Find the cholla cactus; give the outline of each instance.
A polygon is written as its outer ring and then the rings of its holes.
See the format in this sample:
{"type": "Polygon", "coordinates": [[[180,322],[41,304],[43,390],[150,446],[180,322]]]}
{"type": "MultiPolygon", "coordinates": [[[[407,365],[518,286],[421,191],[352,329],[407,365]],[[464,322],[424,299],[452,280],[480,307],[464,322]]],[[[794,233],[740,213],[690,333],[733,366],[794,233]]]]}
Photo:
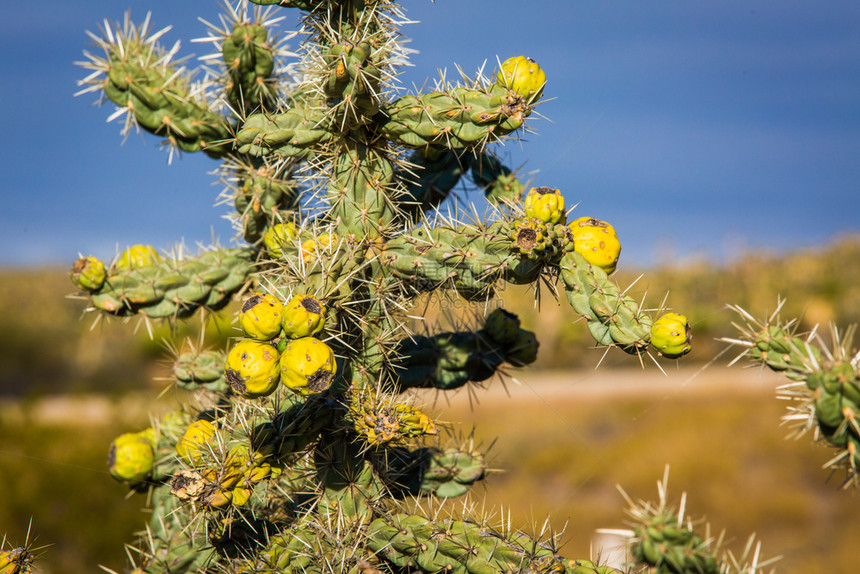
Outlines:
{"type": "Polygon", "coordinates": [[[741,307],[732,307],[744,321],[736,326],[740,332],[740,338],[725,338],[726,342],[745,347],[735,361],[744,357],[782,374],[791,381],[779,387],[777,393],[780,398],[790,401],[788,412],[783,418],[785,423],[793,427],[792,436],[797,437],[812,431],[814,438],[836,450],[834,457],[824,467],[845,473],[844,486],[857,487],[860,462],[860,427],[856,418],[860,412],[860,352],[852,348],[855,325],[842,333],[831,324],[829,344],[816,329],[806,334],[797,333],[797,320],[784,320],[779,317],[784,300],[768,318],[759,321],[741,307]]]}
{"type": "Polygon", "coordinates": [[[539,341],[513,314],[497,309],[475,327],[456,332],[412,331],[408,319],[418,297],[429,292],[474,301],[484,311],[503,284],[558,284],[601,346],[616,346],[634,355],[678,357],[689,350],[689,329],[683,316],[657,321],[611,279],[621,247],[610,224],[585,216],[568,225],[562,193],[549,187],[534,188],[523,203],[521,182],[491,154],[487,146],[519,132],[540,101],[546,77],[537,63],[519,56],[506,60],[490,78],[479,75],[456,86],[440,79],[432,91],[400,96],[392,83],[406,56],[397,27],[404,18],[392,0],[256,0],[266,9],[241,4],[210,29],[206,40],[217,49],[197,81],[158,41],[163,34],[127,21],[93,37],[103,53],[89,55],[84,89],[116,104],[126,130],[140,128],[162,137],[172,151],[201,151],[222,161],[223,199],[235,205],[234,221],[245,248],[214,248],[194,257],[176,251],[165,258],[148,246],[133,246],[108,264],[87,256],[75,263],[71,277],[98,312],[119,317],[182,319],[201,309],[219,309],[247,288],[237,321],[244,334],[227,352],[190,345],[178,353],[173,371],[177,387],[200,390],[194,405],[153,422],[152,428],[121,436],[111,446],[110,472],[136,490],[149,492],[153,515],[137,549],[135,572],[455,572],[546,571],[584,574],[612,569],[558,556],[552,539],[494,527],[482,516],[419,513],[409,500],[425,497],[442,500],[463,495],[485,475],[484,455],[471,445],[439,442],[440,426],[403,392],[415,388],[450,390],[535,361],[539,341]],[[457,211],[443,218],[437,209],[467,172],[494,207],[486,221],[457,211]],[[304,10],[301,59],[290,64],[284,36],[271,33],[278,9],[304,10]]]}
{"type": "Polygon", "coordinates": [[[658,502],[639,500],[634,501],[619,485],[618,489],[628,504],[627,514],[630,520],[631,530],[604,530],[603,533],[618,535],[625,539],[630,561],[631,571],[652,574],[755,574],[774,571],[765,569],[782,558],[774,557],[766,559],[761,556],[761,543],[757,542],[754,534],[749,537],[742,553],[738,556],[723,547],[725,532],[713,537],[710,524],[692,520],[686,513],[687,493],[683,493],[677,506],[670,503],[668,497],[668,482],[669,468],[667,465],[662,480],[658,482],[658,502]]]}

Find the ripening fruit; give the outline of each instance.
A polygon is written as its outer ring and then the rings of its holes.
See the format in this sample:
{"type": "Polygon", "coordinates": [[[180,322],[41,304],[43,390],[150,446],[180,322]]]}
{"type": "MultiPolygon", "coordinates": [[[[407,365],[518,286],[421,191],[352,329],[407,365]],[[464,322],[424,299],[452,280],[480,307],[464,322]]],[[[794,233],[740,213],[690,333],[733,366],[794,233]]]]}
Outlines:
{"type": "Polygon", "coordinates": [[[518,339],[520,328],[520,320],[518,316],[501,308],[497,308],[486,317],[484,329],[494,341],[501,345],[506,346],[512,345],[518,339]]]}
{"type": "Polygon", "coordinates": [[[333,253],[335,247],[339,240],[337,234],[323,234],[316,238],[309,239],[303,242],[301,246],[301,258],[304,263],[310,263],[316,260],[320,255],[329,256],[333,253]]]}
{"type": "Polygon", "coordinates": [[[506,59],[497,75],[497,83],[507,87],[531,101],[540,98],[546,81],[546,74],[535,61],[524,56],[517,56],[506,59]]]}
{"type": "Polygon", "coordinates": [[[277,387],[279,380],[279,352],[274,346],[263,342],[251,340],[243,340],[236,344],[229,352],[226,363],[225,376],[234,392],[248,398],[255,398],[271,394],[277,387]]]}
{"type": "Polygon", "coordinates": [[[286,336],[292,339],[307,337],[319,333],[324,328],[326,308],[319,299],[311,295],[297,295],[283,306],[282,321],[281,325],[286,336]]]}
{"type": "Polygon", "coordinates": [[[653,323],[651,330],[651,343],[658,351],[662,355],[669,358],[678,358],[691,351],[691,328],[687,319],[684,315],[669,312],[662,316],[653,323]]]}
{"type": "Polygon", "coordinates": [[[149,266],[159,263],[162,259],[153,246],[149,245],[135,245],[124,250],[113,264],[114,271],[126,271],[149,266]]]}
{"type": "Polygon", "coordinates": [[[291,390],[301,395],[309,395],[322,393],[330,387],[337,369],[333,351],[328,345],[313,337],[305,337],[289,342],[280,357],[281,379],[284,385],[291,390]]]}
{"type": "Polygon", "coordinates": [[[0,551],[0,574],[28,574],[31,572],[32,554],[26,547],[19,547],[6,550],[0,551]]]}
{"type": "Polygon", "coordinates": [[[520,329],[515,340],[510,349],[507,350],[505,357],[506,361],[515,366],[524,366],[532,363],[536,360],[539,346],[535,333],[524,329],[520,329]]]}
{"type": "Polygon", "coordinates": [[[574,243],[574,250],[579,253],[592,265],[600,268],[609,274],[615,271],[620,253],[621,246],[614,228],[606,222],[588,217],[582,217],[572,222],[569,226],[572,232],[574,243]]]}
{"type": "Polygon", "coordinates": [[[532,188],[528,193],[525,199],[524,206],[527,217],[536,218],[546,223],[556,224],[566,218],[565,209],[565,201],[559,190],[543,186],[532,188]]]}
{"type": "Polygon", "coordinates": [[[102,286],[106,278],[106,271],[104,263],[100,260],[91,256],[79,258],[73,266],[70,272],[72,282],[81,289],[88,291],[98,291],[102,286]]]}
{"type": "Polygon", "coordinates": [[[269,227],[266,231],[263,237],[263,241],[271,258],[279,259],[284,258],[284,247],[290,244],[297,237],[297,232],[292,222],[285,222],[269,227]]]}
{"type": "Polygon", "coordinates": [[[195,464],[201,460],[204,452],[205,446],[215,434],[215,427],[210,421],[201,419],[193,422],[188,426],[183,435],[177,442],[176,447],[177,454],[186,462],[191,465],[195,464]]]}
{"type": "Polygon", "coordinates": [[[154,451],[150,436],[145,432],[135,432],[122,434],[111,443],[108,458],[108,466],[110,474],[117,480],[131,484],[135,484],[145,480],[151,475],[154,464],[154,451]]]}
{"type": "Polygon", "coordinates": [[[271,340],[278,336],[281,330],[282,304],[277,298],[269,294],[256,293],[244,302],[238,316],[240,325],[244,332],[250,337],[260,340],[271,340]]]}

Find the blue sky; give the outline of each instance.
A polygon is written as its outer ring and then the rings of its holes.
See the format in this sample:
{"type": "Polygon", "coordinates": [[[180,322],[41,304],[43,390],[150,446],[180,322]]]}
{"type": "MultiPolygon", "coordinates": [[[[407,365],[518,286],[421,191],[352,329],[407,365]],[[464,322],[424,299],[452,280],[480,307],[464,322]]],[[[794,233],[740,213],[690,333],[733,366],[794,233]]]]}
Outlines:
{"type": "MultiPolygon", "coordinates": [[[[817,245],[860,229],[860,4],[855,2],[735,1],[710,2],[543,0],[531,2],[504,0],[406,0],[407,15],[423,23],[403,28],[418,53],[402,76],[403,84],[421,83],[438,68],[475,70],[484,62],[523,53],[537,60],[548,73],[547,101],[523,142],[511,141],[500,152],[509,164],[534,172],[534,184],[562,188],[570,205],[579,202],[575,215],[587,215],[613,222],[623,243],[622,260],[639,265],[663,261],[674,255],[727,259],[751,250],[774,252],[817,245]]],[[[213,206],[219,189],[209,172],[218,164],[205,157],[188,153],[170,166],[155,137],[133,134],[123,145],[118,125],[104,122],[113,107],[93,107],[93,96],[72,97],[84,72],[73,65],[89,42],[84,30],[95,30],[103,18],[120,19],[127,8],[137,20],[151,10],[156,27],[174,24],[165,41],[183,40],[183,54],[204,55],[205,47],[188,41],[205,33],[196,16],[217,20],[218,2],[88,0],[76,3],[49,1],[5,3],[0,20],[2,138],[0,148],[5,165],[0,216],[0,265],[71,264],[79,252],[110,259],[117,246],[148,242],[164,249],[183,239],[188,244],[231,241],[232,231],[222,217],[228,208],[213,206]]]]}

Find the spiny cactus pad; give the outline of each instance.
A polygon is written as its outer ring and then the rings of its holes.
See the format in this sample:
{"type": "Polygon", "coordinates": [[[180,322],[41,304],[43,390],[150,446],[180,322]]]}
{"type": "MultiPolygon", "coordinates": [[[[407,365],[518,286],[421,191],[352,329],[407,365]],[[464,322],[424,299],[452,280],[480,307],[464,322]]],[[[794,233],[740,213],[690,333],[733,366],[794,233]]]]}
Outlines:
{"type": "Polygon", "coordinates": [[[613,569],[559,556],[550,538],[494,528],[480,517],[434,518],[406,511],[407,499],[429,497],[439,501],[466,495],[486,474],[485,456],[470,443],[441,445],[444,427],[406,391],[417,388],[453,390],[535,362],[540,342],[513,314],[499,308],[461,328],[412,327],[422,296],[469,301],[485,312],[497,307],[496,292],[506,284],[558,285],[599,343],[641,355],[649,352],[653,316],[609,279],[621,248],[610,225],[588,218],[589,226],[568,227],[563,190],[540,186],[523,201],[524,184],[494,154],[493,144],[519,135],[541,101],[548,75],[534,60],[513,56],[490,79],[479,74],[454,85],[442,79],[425,92],[403,93],[393,81],[408,55],[399,27],[406,17],[393,0],[255,0],[259,6],[238,2],[204,38],[216,50],[199,82],[174,59],[177,50],[160,47],[161,32],[127,20],[92,36],[102,53],[89,54],[83,89],[117,105],[128,129],[138,126],[163,138],[171,151],[201,151],[220,161],[221,202],[230,206],[240,247],[209,249],[192,258],[136,245],[109,265],[87,256],[74,265],[71,278],[97,311],[111,316],[183,319],[202,309],[219,310],[241,293],[234,340],[225,350],[186,343],[175,354],[173,373],[177,387],[195,392],[193,405],[154,421],[146,458],[141,443],[118,438],[117,454],[130,442],[128,458],[112,457],[120,479],[148,488],[153,515],[134,557],[136,572],[449,572],[477,574],[523,571],[605,574],[613,569]],[[457,185],[473,185],[487,198],[490,211],[484,220],[453,205],[445,217],[438,211],[457,185]],[[280,10],[304,11],[299,65],[275,28],[280,10]],[[576,236],[595,227],[616,243],[576,236]]]}

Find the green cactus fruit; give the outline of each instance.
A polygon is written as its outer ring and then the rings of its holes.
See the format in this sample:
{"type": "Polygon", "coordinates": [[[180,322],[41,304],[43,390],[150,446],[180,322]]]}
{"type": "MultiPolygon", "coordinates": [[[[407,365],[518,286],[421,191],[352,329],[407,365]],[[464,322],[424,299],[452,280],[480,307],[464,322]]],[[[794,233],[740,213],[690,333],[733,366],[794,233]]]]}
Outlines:
{"type": "Polygon", "coordinates": [[[232,389],[236,394],[249,398],[256,398],[269,395],[277,388],[280,376],[279,361],[280,356],[278,350],[273,346],[264,342],[252,340],[242,340],[231,349],[227,357],[225,371],[225,376],[232,389]]]}
{"type": "Polygon", "coordinates": [[[332,349],[326,344],[313,337],[304,337],[289,342],[280,358],[281,379],[284,385],[292,391],[301,395],[314,395],[322,393],[330,388],[337,370],[337,366],[332,349]]]}
{"type": "Polygon", "coordinates": [[[298,235],[294,225],[290,222],[285,222],[274,225],[268,228],[263,237],[264,244],[270,256],[274,259],[283,259],[285,256],[285,248],[293,244],[293,242],[298,235]]]}
{"type": "Polygon", "coordinates": [[[150,245],[139,245],[130,246],[120,254],[112,266],[112,272],[114,273],[133,270],[154,265],[163,260],[154,247],[150,245]]]}
{"type": "Polygon", "coordinates": [[[564,197],[559,190],[543,186],[530,189],[525,199],[524,206],[527,217],[538,219],[546,223],[564,223],[566,218],[564,197]]]}
{"type": "Polygon", "coordinates": [[[505,352],[505,357],[508,362],[515,366],[524,366],[533,363],[537,358],[539,343],[535,333],[524,329],[520,329],[517,338],[505,352]]]}
{"type": "Polygon", "coordinates": [[[215,426],[209,420],[201,419],[191,423],[185,430],[183,434],[176,443],[175,449],[178,456],[188,464],[194,465],[201,461],[205,452],[208,448],[207,444],[216,434],[215,426]]]}
{"type": "Polygon", "coordinates": [[[692,334],[690,325],[686,317],[682,315],[670,312],[663,315],[653,323],[651,330],[651,344],[662,355],[668,358],[677,358],[691,351],[691,344],[692,334]]]}
{"type": "Polygon", "coordinates": [[[501,345],[506,346],[513,345],[519,336],[520,330],[520,321],[518,316],[501,308],[498,308],[491,312],[485,319],[484,329],[492,339],[501,345]]]}
{"type": "Polygon", "coordinates": [[[301,294],[295,296],[283,306],[281,325],[283,329],[285,336],[291,339],[298,339],[308,337],[320,333],[324,327],[327,308],[321,301],[312,295],[301,294]]]}
{"type": "Polygon", "coordinates": [[[380,126],[381,134],[397,143],[412,148],[422,148],[428,145],[437,145],[450,149],[482,149],[486,144],[511,133],[520,128],[532,110],[526,99],[518,93],[503,86],[491,85],[485,89],[458,87],[445,91],[403,96],[389,105],[381,107],[380,112],[386,119],[380,126]]]}
{"type": "Polygon", "coordinates": [[[546,74],[533,59],[522,56],[517,56],[506,59],[497,73],[496,82],[522,95],[531,102],[540,98],[546,83],[546,74]]]}
{"type": "Polygon", "coordinates": [[[79,288],[83,290],[92,292],[97,291],[103,286],[107,275],[104,263],[100,260],[92,256],[86,256],[78,259],[73,266],[70,272],[72,282],[79,288]]]}
{"type": "Polygon", "coordinates": [[[572,232],[575,251],[581,254],[589,263],[604,270],[608,275],[613,273],[616,269],[621,249],[621,245],[614,228],[606,222],[589,217],[581,217],[572,222],[569,226],[572,232]]]}
{"type": "Polygon", "coordinates": [[[238,315],[240,326],[248,336],[258,340],[269,341],[277,337],[281,330],[282,304],[277,298],[270,294],[257,293],[244,301],[238,315]]]}
{"type": "Polygon", "coordinates": [[[146,480],[152,475],[155,456],[151,433],[143,432],[134,432],[122,434],[113,441],[110,447],[108,457],[108,466],[110,474],[117,480],[133,486],[146,480]]]}

